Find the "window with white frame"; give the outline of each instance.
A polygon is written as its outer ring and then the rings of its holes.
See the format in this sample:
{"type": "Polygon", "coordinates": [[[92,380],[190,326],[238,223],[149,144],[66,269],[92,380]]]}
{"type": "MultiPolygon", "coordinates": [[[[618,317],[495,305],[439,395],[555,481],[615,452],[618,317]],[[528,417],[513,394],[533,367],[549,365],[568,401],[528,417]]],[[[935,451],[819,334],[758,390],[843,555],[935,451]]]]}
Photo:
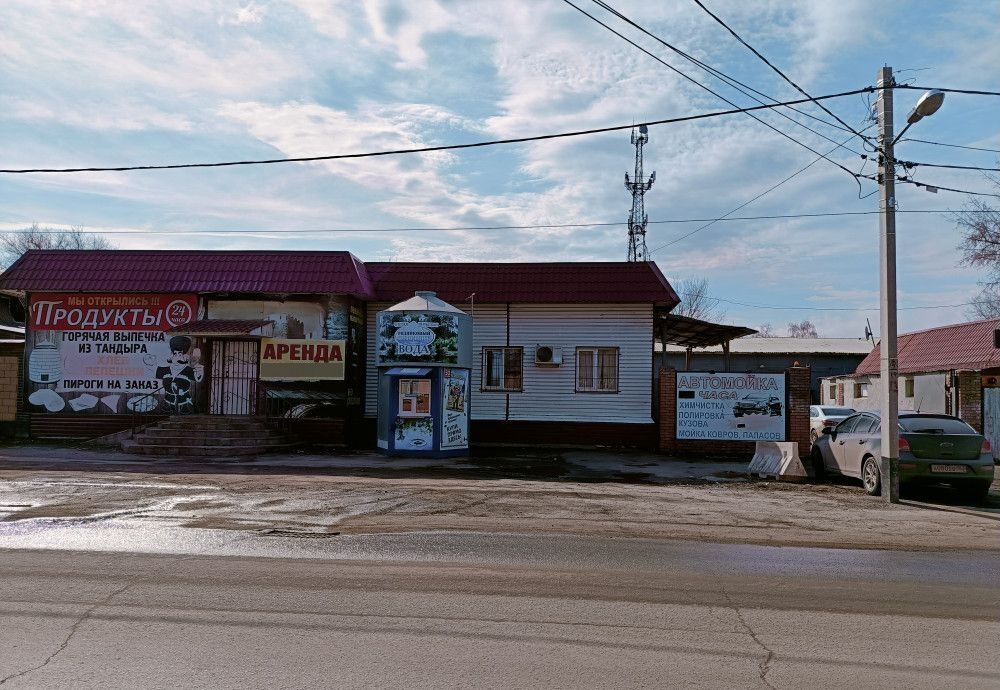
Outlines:
{"type": "Polygon", "coordinates": [[[482,391],[497,391],[518,392],[522,390],[522,375],[523,347],[484,347],[483,354],[482,391]]]}
{"type": "Polygon", "coordinates": [[[576,349],[576,390],[582,392],[592,392],[617,393],[619,386],[619,368],[618,364],[619,354],[618,348],[580,347],[576,349]]]}

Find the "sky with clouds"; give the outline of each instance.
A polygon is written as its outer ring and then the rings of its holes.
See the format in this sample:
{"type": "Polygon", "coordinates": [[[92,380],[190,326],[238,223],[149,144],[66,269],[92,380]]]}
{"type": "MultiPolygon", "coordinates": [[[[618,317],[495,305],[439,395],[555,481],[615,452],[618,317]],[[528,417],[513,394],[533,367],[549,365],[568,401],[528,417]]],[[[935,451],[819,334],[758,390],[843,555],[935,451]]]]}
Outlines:
{"type": "MultiPolygon", "coordinates": [[[[3,168],[156,164],[318,155],[472,142],[662,119],[730,108],[559,0],[170,0],[5,0],[0,5],[0,163],[3,168]]],[[[211,248],[348,249],[364,260],[529,261],[625,259],[629,196],[622,183],[633,157],[628,131],[526,144],[359,160],[215,169],[60,175],[0,175],[0,231],[36,224],[105,232],[122,248],[211,248]],[[426,231],[419,228],[614,222],[621,225],[543,229],[426,231]]],[[[817,157],[744,114],[651,128],[645,166],[658,174],[646,201],[652,257],[672,282],[706,277],[727,322],[777,327],[809,317],[824,336],[862,336],[866,315],[877,328],[877,313],[821,310],[878,306],[878,224],[872,215],[723,222],[675,242],[704,223],[663,221],[719,217],[810,163],[817,157]],[[734,304],[797,306],[789,311],[734,304]]],[[[718,0],[705,3],[814,96],[873,85],[879,66],[891,64],[901,80],[921,85],[1000,90],[1000,2],[718,0]]],[[[976,294],[977,271],[959,266],[958,234],[947,213],[899,215],[899,293],[901,331],[964,320],[963,308],[924,308],[966,302],[976,294]]],[[[610,3],[664,40],[771,96],[785,101],[799,95],[689,0],[610,3]]],[[[745,216],[875,210],[878,196],[861,199],[853,177],[823,160],[735,214],[745,216]]],[[[909,137],[1000,149],[1000,98],[949,95],[941,111],[910,129],[909,137]]],[[[679,69],[742,106],[754,103],[585,0],[575,2],[679,69]]],[[[896,155],[909,160],[996,166],[996,155],[903,142],[896,155]]],[[[900,185],[897,198],[901,210],[958,210],[966,197],[900,185]]],[[[988,191],[980,173],[924,169],[917,178],[940,185],[988,191]]],[[[855,94],[826,104],[857,129],[869,126],[866,97],[855,94]]],[[[758,116],[820,152],[834,148],[829,142],[773,112],[758,116]]],[[[840,143],[848,134],[795,113],[787,114],[840,143]]],[[[898,124],[921,92],[897,90],[898,124]]],[[[856,171],[865,161],[843,147],[829,157],[856,171]]],[[[831,119],[813,105],[810,114],[831,119]]]]}

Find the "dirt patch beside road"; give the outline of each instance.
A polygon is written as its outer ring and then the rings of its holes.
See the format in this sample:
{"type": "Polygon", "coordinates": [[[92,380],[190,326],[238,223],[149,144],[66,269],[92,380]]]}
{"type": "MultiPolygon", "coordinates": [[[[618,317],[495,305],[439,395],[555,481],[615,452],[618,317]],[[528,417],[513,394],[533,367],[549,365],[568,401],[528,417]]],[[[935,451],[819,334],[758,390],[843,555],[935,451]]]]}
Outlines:
{"type": "Polygon", "coordinates": [[[65,521],[78,521],[135,531],[143,527],[236,530],[258,539],[273,531],[306,535],[397,533],[431,530],[596,535],[761,544],[913,550],[1000,549],[1000,528],[997,521],[977,515],[929,510],[913,506],[889,506],[849,485],[790,485],[765,482],[661,485],[504,479],[378,478],[291,474],[169,474],[103,471],[45,471],[0,469],[0,548],[6,534],[23,533],[26,528],[57,529],[65,521]]]}

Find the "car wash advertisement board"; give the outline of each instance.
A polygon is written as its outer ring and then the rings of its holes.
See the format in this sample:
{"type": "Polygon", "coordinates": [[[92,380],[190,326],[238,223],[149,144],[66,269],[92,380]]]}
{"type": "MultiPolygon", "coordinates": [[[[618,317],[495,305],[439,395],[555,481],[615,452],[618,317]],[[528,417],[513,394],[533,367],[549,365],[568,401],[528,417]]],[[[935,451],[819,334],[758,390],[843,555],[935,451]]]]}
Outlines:
{"type": "Polygon", "coordinates": [[[26,342],[28,401],[33,411],[104,413],[152,412],[158,410],[175,413],[193,412],[197,387],[205,376],[200,352],[191,337],[167,334],[169,330],[195,319],[198,298],[192,294],[116,294],[40,293],[31,295],[26,342]]]}
{"type": "Polygon", "coordinates": [[[786,436],[786,382],[784,374],[677,372],[677,439],[767,441],[784,441],[786,436]]]}

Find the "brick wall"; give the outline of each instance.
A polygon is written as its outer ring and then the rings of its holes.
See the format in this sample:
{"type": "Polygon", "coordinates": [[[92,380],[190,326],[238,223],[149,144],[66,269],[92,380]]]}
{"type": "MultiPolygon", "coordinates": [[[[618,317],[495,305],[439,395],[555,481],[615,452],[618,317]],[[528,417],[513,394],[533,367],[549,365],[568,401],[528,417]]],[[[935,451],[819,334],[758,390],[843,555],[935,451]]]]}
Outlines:
{"type": "Polygon", "coordinates": [[[788,430],[787,440],[798,443],[799,454],[801,458],[807,457],[810,451],[810,419],[809,414],[811,390],[811,373],[809,367],[793,367],[786,369],[786,388],[787,402],[786,411],[788,430]]]}
{"type": "Polygon", "coordinates": [[[12,422],[16,420],[19,394],[20,372],[20,365],[18,357],[0,356],[0,422],[12,422]]]}
{"type": "MultiPolygon", "coordinates": [[[[659,450],[664,453],[684,457],[720,457],[746,459],[752,458],[755,448],[754,442],[746,441],[680,440],[676,438],[676,391],[677,371],[673,369],[661,369],[659,376],[659,418],[658,422],[659,450]]],[[[786,417],[788,425],[786,439],[798,443],[800,457],[807,457],[809,450],[809,408],[811,400],[811,372],[809,367],[792,367],[786,370],[786,417]]]]}
{"type": "Polygon", "coordinates": [[[982,396],[980,371],[960,371],[957,373],[958,383],[958,416],[981,433],[983,429],[982,418],[982,396]]]}

